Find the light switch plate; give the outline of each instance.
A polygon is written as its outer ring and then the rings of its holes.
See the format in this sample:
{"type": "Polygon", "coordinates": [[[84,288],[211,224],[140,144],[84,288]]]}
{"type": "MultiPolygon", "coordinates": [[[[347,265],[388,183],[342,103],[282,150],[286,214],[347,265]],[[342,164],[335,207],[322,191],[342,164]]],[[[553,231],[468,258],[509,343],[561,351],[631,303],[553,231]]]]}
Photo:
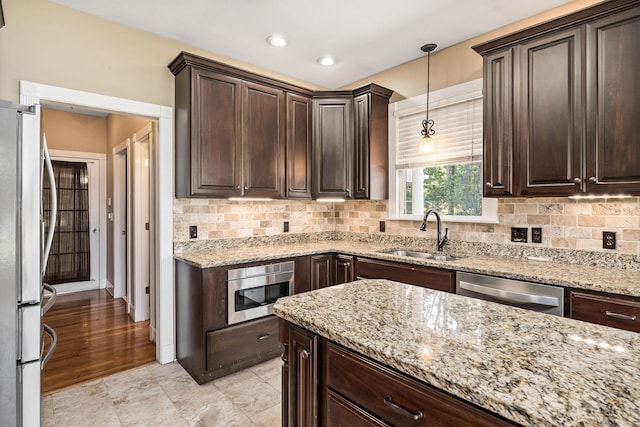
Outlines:
{"type": "Polygon", "coordinates": [[[532,227],[531,232],[532,230],[531,238],[531,242],[534,243],[542,243],[542,228],[540,227],[532,227]]]}

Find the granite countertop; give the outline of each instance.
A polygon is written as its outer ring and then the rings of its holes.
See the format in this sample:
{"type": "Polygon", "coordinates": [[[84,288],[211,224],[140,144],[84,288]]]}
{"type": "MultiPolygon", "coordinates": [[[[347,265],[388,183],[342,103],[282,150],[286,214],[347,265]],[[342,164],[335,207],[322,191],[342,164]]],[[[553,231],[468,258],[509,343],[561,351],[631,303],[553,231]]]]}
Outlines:
{"type": "Polygon", "coordinates": [[[278,316],[422,381],[523,425],[532,426],[640,426],[640,334],[620,330],[385,280],[364,280],[278,299],[273,312],[278,316]]]}
{"type": "Polygon", "coordinates": [[[455,261],[442,261],[422,259],[379,253],[380,249],[389,249],[388,245],[383,245],[342,240],[329,240],[292,244],[257,246],[196,252],[185,252],[174,257],[197,267],[204,268],[224,266],[332,252],[399,262],[477,273],[548,284],[640,297],[640,271],[604,268],[573,264],[558,263],[505,257],[493,257],[472,255],[455,261]]]}

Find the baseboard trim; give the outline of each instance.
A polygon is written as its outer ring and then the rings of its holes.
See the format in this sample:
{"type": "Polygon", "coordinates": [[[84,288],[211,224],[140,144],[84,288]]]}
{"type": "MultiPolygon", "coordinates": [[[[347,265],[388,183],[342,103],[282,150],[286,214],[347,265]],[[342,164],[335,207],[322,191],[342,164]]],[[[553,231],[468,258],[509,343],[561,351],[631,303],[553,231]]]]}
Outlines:
{"type": "Polygon", "coordinates": [[[71,293],[91,290],[95,290],[99,289],[99,283],[96,281],[85,281],[83,282],[76,282],[62,283],[53,285],[59,295],[71,293]]]}

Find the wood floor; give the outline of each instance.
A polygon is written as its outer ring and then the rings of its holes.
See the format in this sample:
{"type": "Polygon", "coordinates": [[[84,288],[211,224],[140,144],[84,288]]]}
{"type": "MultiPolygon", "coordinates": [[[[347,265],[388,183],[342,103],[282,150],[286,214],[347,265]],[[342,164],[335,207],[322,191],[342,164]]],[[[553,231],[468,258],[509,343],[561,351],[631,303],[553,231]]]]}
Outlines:
{"type": "MultiPolygon", "coordinates": [[[[46,393],[91,379],[97,378],[145,364],[155,360],[155,344],[149,341],[149,321],[135,323],[131,321],[126,312],[126,303],[121,299],[114,299],[106,291],[101,289],[59,296],[55,304],[45,316],[44,321],[55,330],[58,336],[57,348],[42,372],[41,391],[46,393]]],[[[49,346],[49,340],[45,338],[45,345],[49,346]]]]}

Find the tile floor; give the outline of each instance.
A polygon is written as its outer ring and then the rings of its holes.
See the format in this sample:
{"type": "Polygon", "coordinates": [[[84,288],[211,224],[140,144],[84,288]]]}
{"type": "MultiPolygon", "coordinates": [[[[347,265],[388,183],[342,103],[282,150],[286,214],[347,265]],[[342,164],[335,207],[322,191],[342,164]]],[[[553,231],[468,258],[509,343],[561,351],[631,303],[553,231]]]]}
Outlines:
{"type": "Polygon", "coordinates": [[[42,396],[42,427],[104,426],[170,426],[279,427],[281,423],[281,359],[277,358],[199,386],[177,362],[165,365],[154,363],[74,386],[42,396]]]}

